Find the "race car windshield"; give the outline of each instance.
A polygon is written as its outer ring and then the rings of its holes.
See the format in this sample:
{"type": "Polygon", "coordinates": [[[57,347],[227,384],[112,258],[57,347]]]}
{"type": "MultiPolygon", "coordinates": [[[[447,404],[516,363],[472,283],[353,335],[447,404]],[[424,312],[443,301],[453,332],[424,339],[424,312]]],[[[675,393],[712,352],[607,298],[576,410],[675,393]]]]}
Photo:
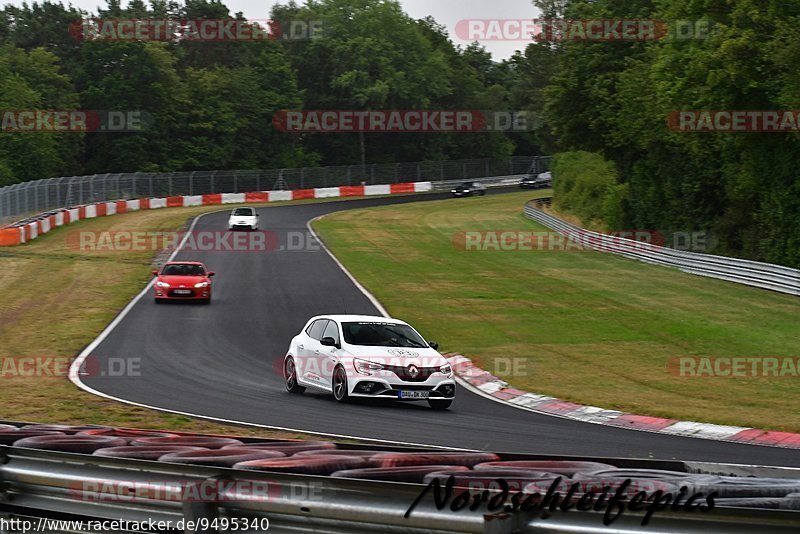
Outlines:
{"type": "Polygon", "coordinates": [[[247,208],[237,208],[233,213],[234,216],[253,216],[253,213],[251,209],[247,208]]]}
{"type": "Polygon", "coordinates": [[[202,266],[189,264],[175,264],[173,265],[167,265],[164,269],[162,273],[163,276],[204,276],[205,272],[202,266]]]}
{"type": "Polygon", "coordinates": [[[427,344],[410,326],[402,324],[380,323],[347,322],[342,324],[345,342],[352,345],[371,346],[384,346],[418,348],[426,348],[427,344]]]}

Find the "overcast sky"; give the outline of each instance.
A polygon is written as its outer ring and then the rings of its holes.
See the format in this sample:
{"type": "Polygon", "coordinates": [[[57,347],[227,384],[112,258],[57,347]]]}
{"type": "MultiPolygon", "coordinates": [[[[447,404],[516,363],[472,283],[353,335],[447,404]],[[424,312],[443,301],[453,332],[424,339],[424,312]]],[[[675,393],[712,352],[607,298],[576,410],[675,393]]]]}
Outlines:
{"type": "MultiPolygon", "coordinates": [[[[414,18],[423,18],[430,15],[448,28],[448,32],[455,43],[463,45],[470,44],[456,37],[455,26],[460,19],[534,19],[538,12],[529,0],[399,0],[407,13],[414,18]]],[[[241,11],[250,19],[267,19],[272,4],[288,2],[269,0],[223,0],[232,13],[241,11]]],[[[496,61],[507,58],[517,49],[524,50],[526,43],[518,41],[491,41],[483,43],[496,61]]],[[[98,5],[105,5],[105,0],[61,0],[86,10],[95,12],[98,5]]],[[[0,1],[3,4],[21,4],[23,0],[0,1]]],[[[124,6],[127,0],[123,0],[124,6]]],[[[302,0],[297,1],[302,4],[302,0]]]]}

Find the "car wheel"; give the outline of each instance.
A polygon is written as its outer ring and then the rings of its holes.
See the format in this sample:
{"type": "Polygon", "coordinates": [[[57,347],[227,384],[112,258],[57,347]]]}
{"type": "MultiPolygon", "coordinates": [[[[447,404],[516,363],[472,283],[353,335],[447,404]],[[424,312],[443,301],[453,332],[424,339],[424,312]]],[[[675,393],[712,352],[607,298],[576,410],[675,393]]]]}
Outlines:
{"type": "Polygon", "coordinates": [[[210,297],[206,299],[204,299],[200,302],[204,305],[209,305],[211,303],[211,299],[210,297]]]}
{"type": "Polygon", "coordinates": [[[429,399],[428,402],[430,407],[435,410],[447,410],[451,405],[453,401],[450,399],[443,400],[439,399],[429,399]]]}
{"type": "Polygon", "coordinates": [[[163,299],[158,298],[154,298],[154,302],[157,304],[161,304],[163,303],[163,299]]]}
{"type": "Polygon", "coordinates": [[[287,391],[291,393],[300,394],[304,392],[306,388],[299,385],[297,379],[297,373],[294,361],[292,357],[287,357],[284,364],[284,373],[287,391]]]}
{"type": "Polygon", "coordinates": [[[486,191],[484,190],[480,192],[481,197],[482,196],[486,195],[486,191]]]}
{"type": "Polygon", "coordinates": [[[346,373],[343,367],[337,366],[334,371],[332,383],[334,399],[339,402],[346,402],[349,400],[347,379],[346,373]]]}

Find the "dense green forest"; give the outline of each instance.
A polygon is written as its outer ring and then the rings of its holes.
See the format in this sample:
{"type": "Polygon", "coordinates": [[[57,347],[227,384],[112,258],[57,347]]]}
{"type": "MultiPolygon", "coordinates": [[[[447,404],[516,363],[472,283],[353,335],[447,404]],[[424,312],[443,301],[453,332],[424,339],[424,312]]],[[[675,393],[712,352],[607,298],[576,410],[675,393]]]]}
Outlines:
{"type": "MultiPolygon", "coordinates": [[[[323,30],[315,39],[278,39],[253,42],[132,41],[124,42],[80,40],[70,33],[70,22],[94,16],[106,19],[237,19],[222,2],[205,0],[110,2],[96,14],[49,2],[4,8],[0,17],[0,109],[146,110],[154,121],[140,133],[74,133],[0,134],[0,185],[50,176],[112,172],[266,168],[576,152],[596,154],[563,159],[589,169],[603,169],[602,179],[589,177],[581,207],[613,228],[657,229],[663,232],[702,230],[713,232],[718,252],[800,267],[800,181],[794,167],[800,156],[798,133],[685,133],[667,127],[667,116],[678,110],[800,110],[800,37],[794,29],[800,22],[800,3],[781,0],[533,0],[543,17],[551,19],[651,19],[709,30],[678,39],[673,31],[659,40],[592,40],[547,38],[519,44],[524,50],[499,63],[479,44],[455,46],[447,29],[432,19],[412,20],[394,0],[315,0],[273,7],[268,17],[282,25],[294,20],[321,21],[323,30]],[[271,121],[277,111],[289,109],[427,109],[528,110],[533,131],[458,133],[287,133],[276,130],[271,121]]],[[[569,174],[580,182],[581,172],[569,174]]]]}
{"type": "Polygon", "coordinates": [[[93,14],[49,2],[3,8],[0,25],[0,109],[27,109],[144,110],[152,119],[145,131],[134,133],[43,133],[18,135],[0,134],[0,185],[50,176],[112,172],[277,168],[306,166],[385,162],[493,157],[532,153],[531,133],[506,134],[499,132],[453,133],[288,133],[275,130],[272,122],[275,111],[305,109],[460,109],[507,110],[520,108],[511,103],[515,65],[511,62],[496,63],[481,46],[455,47],[444,28],[432,20],[415,20],[407,16],[396,1],[352,0],[316,0],[301,5],[278,5],[263,16],[288,29],[292,21],[312,21],[322,26],[312,39],[290,39],[289,30],[270,40],[205,42],[179,39],[166,42],[75,39],[74,22],[88,18],[182,20],[241,18],[241,14],[232,14],[222,2],[207,0],[132,2],[123,7],[117,0],[110,0],[106,8],[93,14]]]}
{"type": "Polygon", "coordinates": [[[678,132],[666,126],[667,117],[676,110],[800,110],[800,35],[796,30],[800,21],[800,2],[780,0],[610,0],[577,2],[537,1],[548,16],[570,19],[645,18],[666,21],[669,28],[687,20],[696,28],[710,28],[691,39],[668,38],[642,42],[592,42],[572,40],[555,44],[537,43],[529,46],[525,55],[532,60],[530,79],[544,78],[548,81],[537,92],[545,123],[542,131],[547,151],[578,150],[596,152],[615,164],[619,175],[617,184],[609,184],[597,209],[613,228],[658,229],[663,232],[703,230],[713,233],[719,253],[800,267],[800,174],[796,168],[800,159],[799,133],[713,132],[678,132]]]}

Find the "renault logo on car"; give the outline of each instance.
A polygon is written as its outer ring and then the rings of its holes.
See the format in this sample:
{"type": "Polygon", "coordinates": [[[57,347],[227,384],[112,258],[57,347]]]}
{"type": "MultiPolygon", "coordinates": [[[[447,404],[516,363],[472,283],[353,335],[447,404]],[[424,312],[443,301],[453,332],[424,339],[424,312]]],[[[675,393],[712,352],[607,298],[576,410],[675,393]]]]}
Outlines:
{"type": "Polygon", "coordinates": [[[415,378],[419,375],[419,371],[417,367],[413,365],[410,365],[408,369],[409,374],[411,378],[415,378]]]}

